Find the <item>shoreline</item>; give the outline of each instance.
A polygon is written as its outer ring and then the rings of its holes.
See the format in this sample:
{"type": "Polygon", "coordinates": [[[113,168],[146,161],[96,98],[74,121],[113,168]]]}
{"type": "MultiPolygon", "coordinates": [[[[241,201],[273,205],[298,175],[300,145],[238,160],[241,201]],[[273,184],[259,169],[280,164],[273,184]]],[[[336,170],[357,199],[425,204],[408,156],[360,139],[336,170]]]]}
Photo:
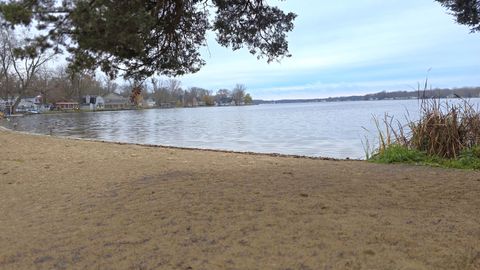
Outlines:
{"type": "Polygon", "coordinates": [[[0,269],[7,269],[243,269],[449,269],[478,269],[480,265],[480,172],[404,165],[385,165],[355,161],[341,161],[156,147],[77,140],[45,135],[35,135],[0,129],[0,269]]]}
{"type": "Polygon", "coordinates": [[[279,157],[291,158],[308,159],[319,160],[340,161],[364,161],[366,160],[359,159],[345,158],[345,159],[325,157],[320,157],[300,155],[295,155],[276,153],[265,153],[249,151],[236,151],[232,150],[212,149],[204,148],[186,147],[174,146],[151,144],[133,143],[125,142],[111,141],[99,139],[85,138],[81,138],[69,136],[51,135],[46,134],[29,132],[25,131],[19,131],[8,128],[0,125],[0,130],[4,129],[3,130],[16,133],[28,135],[40,136],[53,137],[70,140],[89,141],[93,142],[108,143],[122,145],[132,145],[148,147],[156,148],[171,149],[212,152],[225,153],[252,155],[279,157]]]}

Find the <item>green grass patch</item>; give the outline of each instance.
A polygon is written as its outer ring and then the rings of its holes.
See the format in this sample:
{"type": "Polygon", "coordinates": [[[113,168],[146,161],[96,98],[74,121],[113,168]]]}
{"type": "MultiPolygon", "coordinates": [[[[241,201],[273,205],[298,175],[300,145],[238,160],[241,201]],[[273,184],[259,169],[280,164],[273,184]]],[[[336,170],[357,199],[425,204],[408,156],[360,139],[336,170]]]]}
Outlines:
{"type": "Polygon", "coordinates": [[[436,167],[453,168],[459,169],[480,170],[480,146],[465,150],[456,158],[449,159],[436,156],[428,155],[424,152],[407,148],[407,147],[396,144],[391,144],[381,151],[372,156],[369,160],[370,162],[386,164],[397,163],[404,163],[411,164],[432,166],[436,167]]]}

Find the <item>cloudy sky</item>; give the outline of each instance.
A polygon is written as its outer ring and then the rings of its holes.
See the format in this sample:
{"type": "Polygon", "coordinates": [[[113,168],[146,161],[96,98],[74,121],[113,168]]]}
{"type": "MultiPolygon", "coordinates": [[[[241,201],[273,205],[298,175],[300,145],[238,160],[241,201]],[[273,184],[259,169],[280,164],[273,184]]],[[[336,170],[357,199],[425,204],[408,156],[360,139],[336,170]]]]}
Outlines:
{"type": "Polygon", "coordinates": [[[229,49],[221,47],[216,43],[214,33],[208,36],[208,49],[202,51],[207,64],[200,72],[179,78],[184,87],[198,86],[216,91],[221,88],[232,88],[237,83],[244,84],[255,99],[311,98],[370,93],[385,90],[411,90],[426,77],[427,71],[431,68],[429,76],[432,87],[480,86],[480,33],[471,34],[468,27],[454,23],[454,18],[434,0],[349,0],[337,1],[315,0],[287,0],[283,2],[276,0],[269,1],[279,6],[286,11],[293,11],[298,15],[293,32],[289,34],[289,48],[293,56],[278,63],[267,64],[265,60],[258,60],[245,50],[233,52],[229,49]]]}

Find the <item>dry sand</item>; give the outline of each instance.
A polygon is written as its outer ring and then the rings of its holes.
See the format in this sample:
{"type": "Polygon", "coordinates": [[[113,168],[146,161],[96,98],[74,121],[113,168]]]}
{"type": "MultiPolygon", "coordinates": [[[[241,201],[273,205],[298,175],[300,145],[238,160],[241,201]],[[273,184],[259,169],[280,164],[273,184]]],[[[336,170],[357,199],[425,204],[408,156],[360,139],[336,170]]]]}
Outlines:
{"type": "Polygon", "coordinates": [[[162,148],[73,140],[0,131],[0,269],[279,269],[480,269],[480,172],[475,172],[400,165],[380,165],[357,161],[334,161],[162,148]]]}

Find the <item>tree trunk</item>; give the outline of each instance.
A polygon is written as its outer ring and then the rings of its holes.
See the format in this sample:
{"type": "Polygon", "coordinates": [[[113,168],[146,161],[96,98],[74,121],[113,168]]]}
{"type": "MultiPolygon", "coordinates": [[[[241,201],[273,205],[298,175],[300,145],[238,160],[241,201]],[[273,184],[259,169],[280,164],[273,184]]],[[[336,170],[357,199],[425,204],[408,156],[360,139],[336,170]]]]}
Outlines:
{"type": "Polygon", "coordinates": [[[11,110],[11,114],[15,114],[18,106],[21,101],[22,97],[23,96],[19,96],[12,105],[11,110]]]}

